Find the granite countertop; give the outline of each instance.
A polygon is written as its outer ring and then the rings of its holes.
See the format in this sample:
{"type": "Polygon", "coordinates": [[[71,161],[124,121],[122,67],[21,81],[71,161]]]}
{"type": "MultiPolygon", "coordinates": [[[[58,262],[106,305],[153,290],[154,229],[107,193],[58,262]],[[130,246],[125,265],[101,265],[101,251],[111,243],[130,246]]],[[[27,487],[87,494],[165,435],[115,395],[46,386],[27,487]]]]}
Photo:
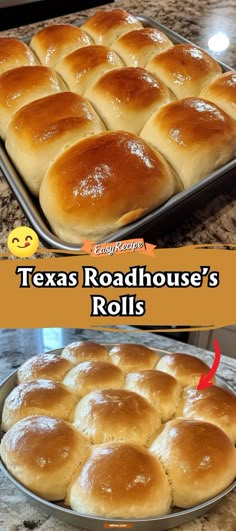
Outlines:
{"type": "MultiPolygon", "coordinates": [[[[0,330],[0,382],[29,357],[40,352],[61,347],[73,341],[81,339],[109,343],[122,342],[139,342],[148,346],[170,351],[186,352],[200,357],[210,365],[212,361],[212,353],[163,336],[147,332],[136,333],[134,329],[130,328],[129,333],[125,332],[123,327],[119,327],[116,332],[104,332],[91,330],[55,329],[13,330],[0,330]]],[[[77,528],[61,523],[53,517],[48,516],[33,506],[0,472],[0,529],[6,531],[20,531],[32,529],[43,531],[72,531],[77,528]]],[[[175,529],[175,531],[236,531],[236,490],[230,494],[211,511],[205,515],[189,523],[175,529]]],[[[236,381],[236,360],[223,356],[222,357],[218,373],[229,385],[234,386],[236,381]]]]}
{"type": "MultiPolygon", "coordinates": [[[[182,0],[143,0],[124,0],[116,3],[117,7],[122,7],[135,14],[142,14],[153,18],[204,48],[208,49],[208,39],[219,32],[226,35],[230,42],[226,50],[221,52],[215,52],[215,57],[236,69],[236,0],[197,0],[185,0],[183,4],[182,0]]],[[[223,193],[219,193],[201,207],[181,220],[176,216],[175,227],[163,234],[159,235],[158,230],[155,226],[144,235],[147,242],[155,243],[159,246],[173,247],[195,243],[209,243],[220,242],[225,244],[236,243],[236,186],[232,182],[228,184],[223,193]]],[[[5,249],[6,238],[10,230],[15,226],[28,223],[22,211],[4,179],[0,173],[0,248],[5,249]]],[[[29,37],[38,29],[44,26],[45,22],[38,23],[1,32],[1,35],[16,36],[20,38],[29,37]]],[[[90,15],[100,8],[97,8],[65,16],[49,21],[52,22],[68,22],[73,23],[90,15]]],[[[109,9],[113,6],[106,5],[103,9],[109,9]]]]}

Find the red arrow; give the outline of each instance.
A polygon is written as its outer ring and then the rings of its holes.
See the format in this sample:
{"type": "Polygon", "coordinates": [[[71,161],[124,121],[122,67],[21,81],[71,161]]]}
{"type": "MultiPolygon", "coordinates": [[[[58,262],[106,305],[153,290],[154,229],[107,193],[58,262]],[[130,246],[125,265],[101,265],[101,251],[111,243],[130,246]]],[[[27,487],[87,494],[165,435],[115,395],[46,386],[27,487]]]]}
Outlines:
{"type": "Polygon", "coordinates": [[[211,380],[214,376],[218,368],[220,361],[221,353],[218,341],[215,338],[213,342],[214,343],[214,347],[215,355],[212,367],[209,371],[209,373],[205,374],[203,373],[200,378],[199,382],[197,386],[197,390],[201,390],[205,388],[209,387],[213,385],[213,383],[211,380]]]}

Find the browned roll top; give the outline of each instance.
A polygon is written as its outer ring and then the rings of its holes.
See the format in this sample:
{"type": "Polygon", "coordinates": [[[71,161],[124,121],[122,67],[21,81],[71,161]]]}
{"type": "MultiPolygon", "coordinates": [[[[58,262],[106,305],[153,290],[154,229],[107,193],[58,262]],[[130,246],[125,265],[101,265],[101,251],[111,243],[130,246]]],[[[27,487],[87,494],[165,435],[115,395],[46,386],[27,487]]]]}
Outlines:
{"type": "Polygon", "coordinates": [[[146,28],[131,31],[122,36],[113,43],[112,47],[123,59],[126,65],[135,67],[140,66],[144,67],[148,61],[153,56],[174,45],[163,32],[155,28],[149,27],[144,27],[146,28]]]}
{"type": "Polygon", "coordinates": [[[15,38],[7,37],[0,37],[0,74],[4,72],[18,67],[25,66],[36,65],[37,63],[35,56],[26,43],[15,38]]]}
{"type": "Polygon", "coordinates": [[[66,241],[78,241],[86,237],[96,240],[115,229],[135,220],[144,213],[159,205],[169,198],[177,189],[176,177],[164,160],[139,138],[129,133],[120,131],[99,134],[81,141],[63,152],[50,167],[42,183],[40,193],[40,202],[43,210],[56,234],[66,241]]]}
{"type": "Polygon", "coordinates": [[[159,353],[150,348],[140,344],[130,343],[122,343],[112,347],[109,352],[109,356],[112,362],[119,366],[123,370],[126,372],[131,372],[139,370],[152,369],[155,365],[159,359],[159,353]]]}
{"type": "Polygon", "coordinates": [[[29,358],[26,362],[22,364],[17,373],[18,381],[20,383],[27,382],[36,379],[43,379],[54,380],[59,381],[63,379],[65,375],[72,367],[72,365],[69,360],[65,359],[58,354],[48,353],[45,353],[29,358]]]}
{"type": "Polygon", "coordinates": [[[134,518],[163,514],[169,512],[171,499],[168,481],[160,462],[143,448],[137,445],[122,443],[111,443],[97,446],[93,448],[91,454],[85,462],[79,474],[72,484],[67,499],[74,510],[87,514],[109,517],[134,518]]]}
{"type": "Polygon", "coordinates": [[[209,100],[216,104],[232,117],[236,121],[236,72],[234,71],[232,72],[226,72],[213,81],[202,90],[200,96],[209,100]]]}
{"type": "Polygon", "coordinates": [[[203,50],[193,45],[187,44],[177,44],[152,58],[145,67],[154,74],[179,98],[191,96],[198,96],[202,88],[222,73],[221,67],[217,61],[203,50]]]}
{"type": "Polygon", "coordinates": [[[82,29],[90,35],[97,44],[104,44],[110,46],[119,36],[128,32],[134,29],[140,29],[144,26],[132,15],[122,9],[114,9],[112,10],[104,11],[99,11],[87,20],[81,27],[82,29]]]}
{"type": "Polygon", "coordinates": [[[58,24],[56,25],[51,25],[42,29],[35,34],[32,39],[30,45],[40,60],[43,65],[53,68],[60,59],[74,50],[81,47],[88,47],[92,42],[90,37],[78,27],[70,24],[58,24]]]}

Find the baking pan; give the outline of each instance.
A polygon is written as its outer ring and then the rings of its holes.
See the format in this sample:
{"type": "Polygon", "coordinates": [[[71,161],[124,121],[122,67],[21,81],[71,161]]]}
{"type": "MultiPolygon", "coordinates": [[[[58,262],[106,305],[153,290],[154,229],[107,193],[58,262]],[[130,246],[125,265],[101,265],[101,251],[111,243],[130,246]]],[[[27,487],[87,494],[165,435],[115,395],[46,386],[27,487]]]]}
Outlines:
{"type": "MultiPolygon", "coordinates": [[[[233,177],[236,167],[236,158],[217,170],[187,190],[179,193],[160,207],[153,210],[139,219],[104,238],[99,242],[118,241],[133,236],[138,236],[142,235],[151,227],[155,224],[155,236],[161,235],[172,229],[197,208],[198,208],[214,197],[217,193],[228,190],[233,186],[233,177]]],[[[44,244],[54,249],[58,249],[66,251],[77,251],[81,249],[81,243],[73,244],[63,241],[53,234],[37,200],[31,195],[11,161],[4,147],[4,143],[0,140],[0,166],[9,184],[31,225],[36,231],[44,244]]],[[[152,26],[162,31],[175,43],[192,43],[188,40],[150,18],[143,16],[136,16],[145,26],[152,26]]],[[[232,69],[219,61],[223,71],[230,71],[232,69]]],[[[85,22],[82,20],[76,25],[80,26],[85,22]]],[[[27,42],[31,39],[24,39],[27,42]]]]}
{"type": "MultiPolygon", "coordinates": [[[[206,513],[211,509],[230,492],[236,487],[236,480],[226,489],[218,495],[204,503],[189,509],[183,510],[174,509],[170,514],[157,517],[138,519],[121,519],[105,519],[101,517],[96,517],[88,515],[82,515],[66,507],[61,503],[55,503],[49,502],[41,498],[30,491],[22,485],[10,474],[0,459],[0,467],[2,471],[13,484],[33,503],[43,511],[52,516],[67,523],[83,529],[95,531],[101,531],[105,529],[124,529],[128,528],[143,531],[164,531],[184,524],[206,513]]],[[[7,396],[17,384],[17,370],[4,380],[0,386],[0,417],[1,417],[4,402],[7,396]]],[[[217,384],[222,387],[234,391],[222,379],[218,377],[217,384]]],[[[155,349],[161,357],[169,352],[163,350],[155,349]]],[[[54,353],[61,354],[62,349],[58,349],[49,352],[54,353]]],[[[115,344],[104,344],[104,346],[112,348],[115,344]]]]}

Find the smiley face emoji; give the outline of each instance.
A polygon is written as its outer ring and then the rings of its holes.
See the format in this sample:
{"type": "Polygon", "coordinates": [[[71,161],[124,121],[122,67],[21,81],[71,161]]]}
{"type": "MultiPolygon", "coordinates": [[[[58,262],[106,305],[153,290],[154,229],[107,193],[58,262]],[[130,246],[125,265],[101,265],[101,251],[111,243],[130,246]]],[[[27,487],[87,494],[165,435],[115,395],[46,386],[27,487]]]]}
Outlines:
{"type": "Polygon", "coordinates": [[[39,244],[39,240],[37,235],[35,231],[28,227],[24,226],[20,226],[12,230],[9,235],[7,241],[8,247],[11,253],[16,256],[22,258],[29,257],[37,251],[39,244]]]}

